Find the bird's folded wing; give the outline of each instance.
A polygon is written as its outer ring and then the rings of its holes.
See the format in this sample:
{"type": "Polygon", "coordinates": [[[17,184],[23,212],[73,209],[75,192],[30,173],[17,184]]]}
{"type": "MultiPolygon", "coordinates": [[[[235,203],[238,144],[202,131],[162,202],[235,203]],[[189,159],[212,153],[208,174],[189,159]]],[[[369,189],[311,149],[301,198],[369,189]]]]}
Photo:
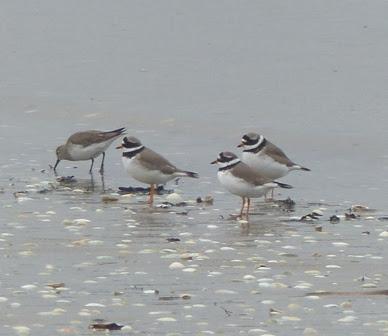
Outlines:
{"type": "Polygon", "coordinates": [[[108,140],[112,137],[107,137],[103,132],[94,130],[89,130],[91,131],[79,132],[78,132],[72,135],[72,136],[67,140],[73,144],[80,145],[86,147],[91,145],[92,144],[103,142],[108,140]]]}
{"type": "Polygon", "coordinates": [[[175,166],[162,156],[148,148],[144,149],[139,155],[139,160],[143,166],[150,170],[159,170],[163,173],[167,175],[170,175],[178,171],[178,170],[175,166]]]}
{"type": "Polygon", "coordinates": [[[271,180],[263,176],[262,176],[254,171],[249,167],[243,163],[239,163],[233,170],[233,174],[234,176],[243,180],[250,184],[254,185],[259,186],[271,181],[271,180]]]}
{"type": "Polygon", "coordinates": [[[294,162],[290,160],[284,152],[279,148],[273,144],[268,141],[267,142],[266,146],[264,150],[266,154],[272,158],[274,160],[289,167],[293,166],[296,164],[294,162]]]}

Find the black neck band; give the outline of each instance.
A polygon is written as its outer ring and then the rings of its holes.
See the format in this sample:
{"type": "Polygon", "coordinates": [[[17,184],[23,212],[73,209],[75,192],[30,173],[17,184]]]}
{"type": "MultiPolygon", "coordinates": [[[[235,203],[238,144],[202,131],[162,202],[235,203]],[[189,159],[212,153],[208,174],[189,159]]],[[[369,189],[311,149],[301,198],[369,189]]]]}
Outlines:
{"type": "Polygon", "coordinates": [[[224,171],[232,168],[241,162],[242,161],[237,161],[239,162],[236,162],[230,165],[223,167],[221,167],[217,170],[221,171],[224,171]]]}

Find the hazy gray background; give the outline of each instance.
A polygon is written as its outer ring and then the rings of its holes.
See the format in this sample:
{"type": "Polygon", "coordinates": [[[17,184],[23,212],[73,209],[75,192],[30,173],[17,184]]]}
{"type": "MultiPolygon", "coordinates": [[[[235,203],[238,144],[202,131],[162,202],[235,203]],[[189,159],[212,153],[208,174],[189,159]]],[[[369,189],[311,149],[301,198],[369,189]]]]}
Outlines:
{"type": "MultiPolygon", "coordinates": [[[[2,1],[0,15],[0,104],[3,144],[2,164],[13,154],[4,145],[16,152],[25,151],[44,165],[53,159],[52,149],[72,132],[87,128],[109,129],[126,125],[132,133],[147,131],[146,135],[137,134],[148,144],[176,161],[191,166],[207,177],[215,172],[207,163],[221,150],[233,148],[245,130],[257,130],[286,150],[290,157],[312,168],[312,174],[295,174],[286,180],[305,189],[303,196],[316,198],[351,197],[367,202],[376,192],[368,188],[386,188],[386,136],[388,92],[387,76],[388,2],[382,1],[143,1],[2,1]],[[192,155],[174,158],[181,152],[192,155]],[[333,193],[332,184],[342,187],[333,193]]],[[[116,154],[109,153],[109,160],[120,163],[116,154]]],[[[118,166],[114,174],[127,181],[118,166]]]]}

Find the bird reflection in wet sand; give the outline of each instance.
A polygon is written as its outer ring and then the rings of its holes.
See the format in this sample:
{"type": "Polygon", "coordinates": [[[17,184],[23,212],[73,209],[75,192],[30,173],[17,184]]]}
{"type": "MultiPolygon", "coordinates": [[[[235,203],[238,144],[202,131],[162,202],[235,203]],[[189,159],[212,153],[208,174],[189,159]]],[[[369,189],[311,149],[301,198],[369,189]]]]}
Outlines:
{"type": "Polygon", "coordinates": [[[88,192],[94,192],[100,190],[103,194],[105,191],[105,179],[103,174],[100,174],[100,182],[101,188],[99,188],[97,183],[96,182],[93,174],[90,174],[90,179],[75,179],[74,176],[58,176],[56,180],[59,184],[63,186],[70,187],[73,189],[80,189],[84,190],[88,192]]]}

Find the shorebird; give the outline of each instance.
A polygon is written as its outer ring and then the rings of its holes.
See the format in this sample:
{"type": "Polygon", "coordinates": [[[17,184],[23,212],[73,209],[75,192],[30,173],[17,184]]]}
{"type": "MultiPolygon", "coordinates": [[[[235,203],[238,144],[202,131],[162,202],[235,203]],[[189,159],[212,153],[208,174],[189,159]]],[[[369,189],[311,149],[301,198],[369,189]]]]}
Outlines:
{"type": "Polygon", "coordinates": [[[298,170],[311,171],[309,169],[291,161],[282,150],[270,142],[263,136],[256,133],[247,133],[242,138],[241,142],[237,147],[243,147],[242,161],[262,175],[272,179],[276,179],[286,175],[293,170],[298,170]]]}
{"type": "Polygon", "coordinates": [[[150,206],[152,206],[154,197],[155,187],[160,184],[164,184],[173,179],[179,177],[185,177],[198,178],[198,174],[193,172],[181,170],[171,163],[161,155],[146,147],[137,138],[130,136],[132,137],[124,137],[122,144],[116,147],[118,149],[123,149],[122,156],[123,165],[127,173],[135,179],[139,181],[150,185],[150,190],[148,202],[150,206]]]}
{"type": "Polygon", "coordinates": [[[246,218],[248,218],[250,203],[250,198],[258,198],[263,196],[270,190],[276,187],[287,188],[292,188],[292,186],[272,180],[256,172],[238,158],[234,153],[228,152],[221,152],[216,159],[210,164],[219,164],[219,167],[217,176],[220,183],[231,193],[240,196],[242,199],[242,206],[240,212],[240,216],[242,219],[245,206],[247,206],[246,214],[246,218]]]}
{"type": "MultiPolygon", "coordinates": [[[[246,134],[242,137],[241,142],[238,146],[243,148],[242,161],[258,173],[273,180],[280,178],[286,175],[291,171],[296,170],[310,171],[310,169],[295,163],[289,159],[285,153],[279,148],[266,139],[263,135],[251,132],[246,134]]],[[[273,188],[272,190],[272,198],[273,196],[273,188]]]]}
{"type": "Polygon", "coordinates": [[[91,130],[74,133],[74,134],[70,136],[65,144],[60,146],[56,150],[57,160],[54,167],[55,172],[58,165],[61,160],[78,161],[91,160],[91,165],[89,171],[91,174],[95,158],[102,154],[103,156],[100,168],[100,173],[103,174],[104,168],[105,152],[112,142],[123,134],[125,133],[125,128],[120,128],[112,131],[105,131],[91,130]]]}

